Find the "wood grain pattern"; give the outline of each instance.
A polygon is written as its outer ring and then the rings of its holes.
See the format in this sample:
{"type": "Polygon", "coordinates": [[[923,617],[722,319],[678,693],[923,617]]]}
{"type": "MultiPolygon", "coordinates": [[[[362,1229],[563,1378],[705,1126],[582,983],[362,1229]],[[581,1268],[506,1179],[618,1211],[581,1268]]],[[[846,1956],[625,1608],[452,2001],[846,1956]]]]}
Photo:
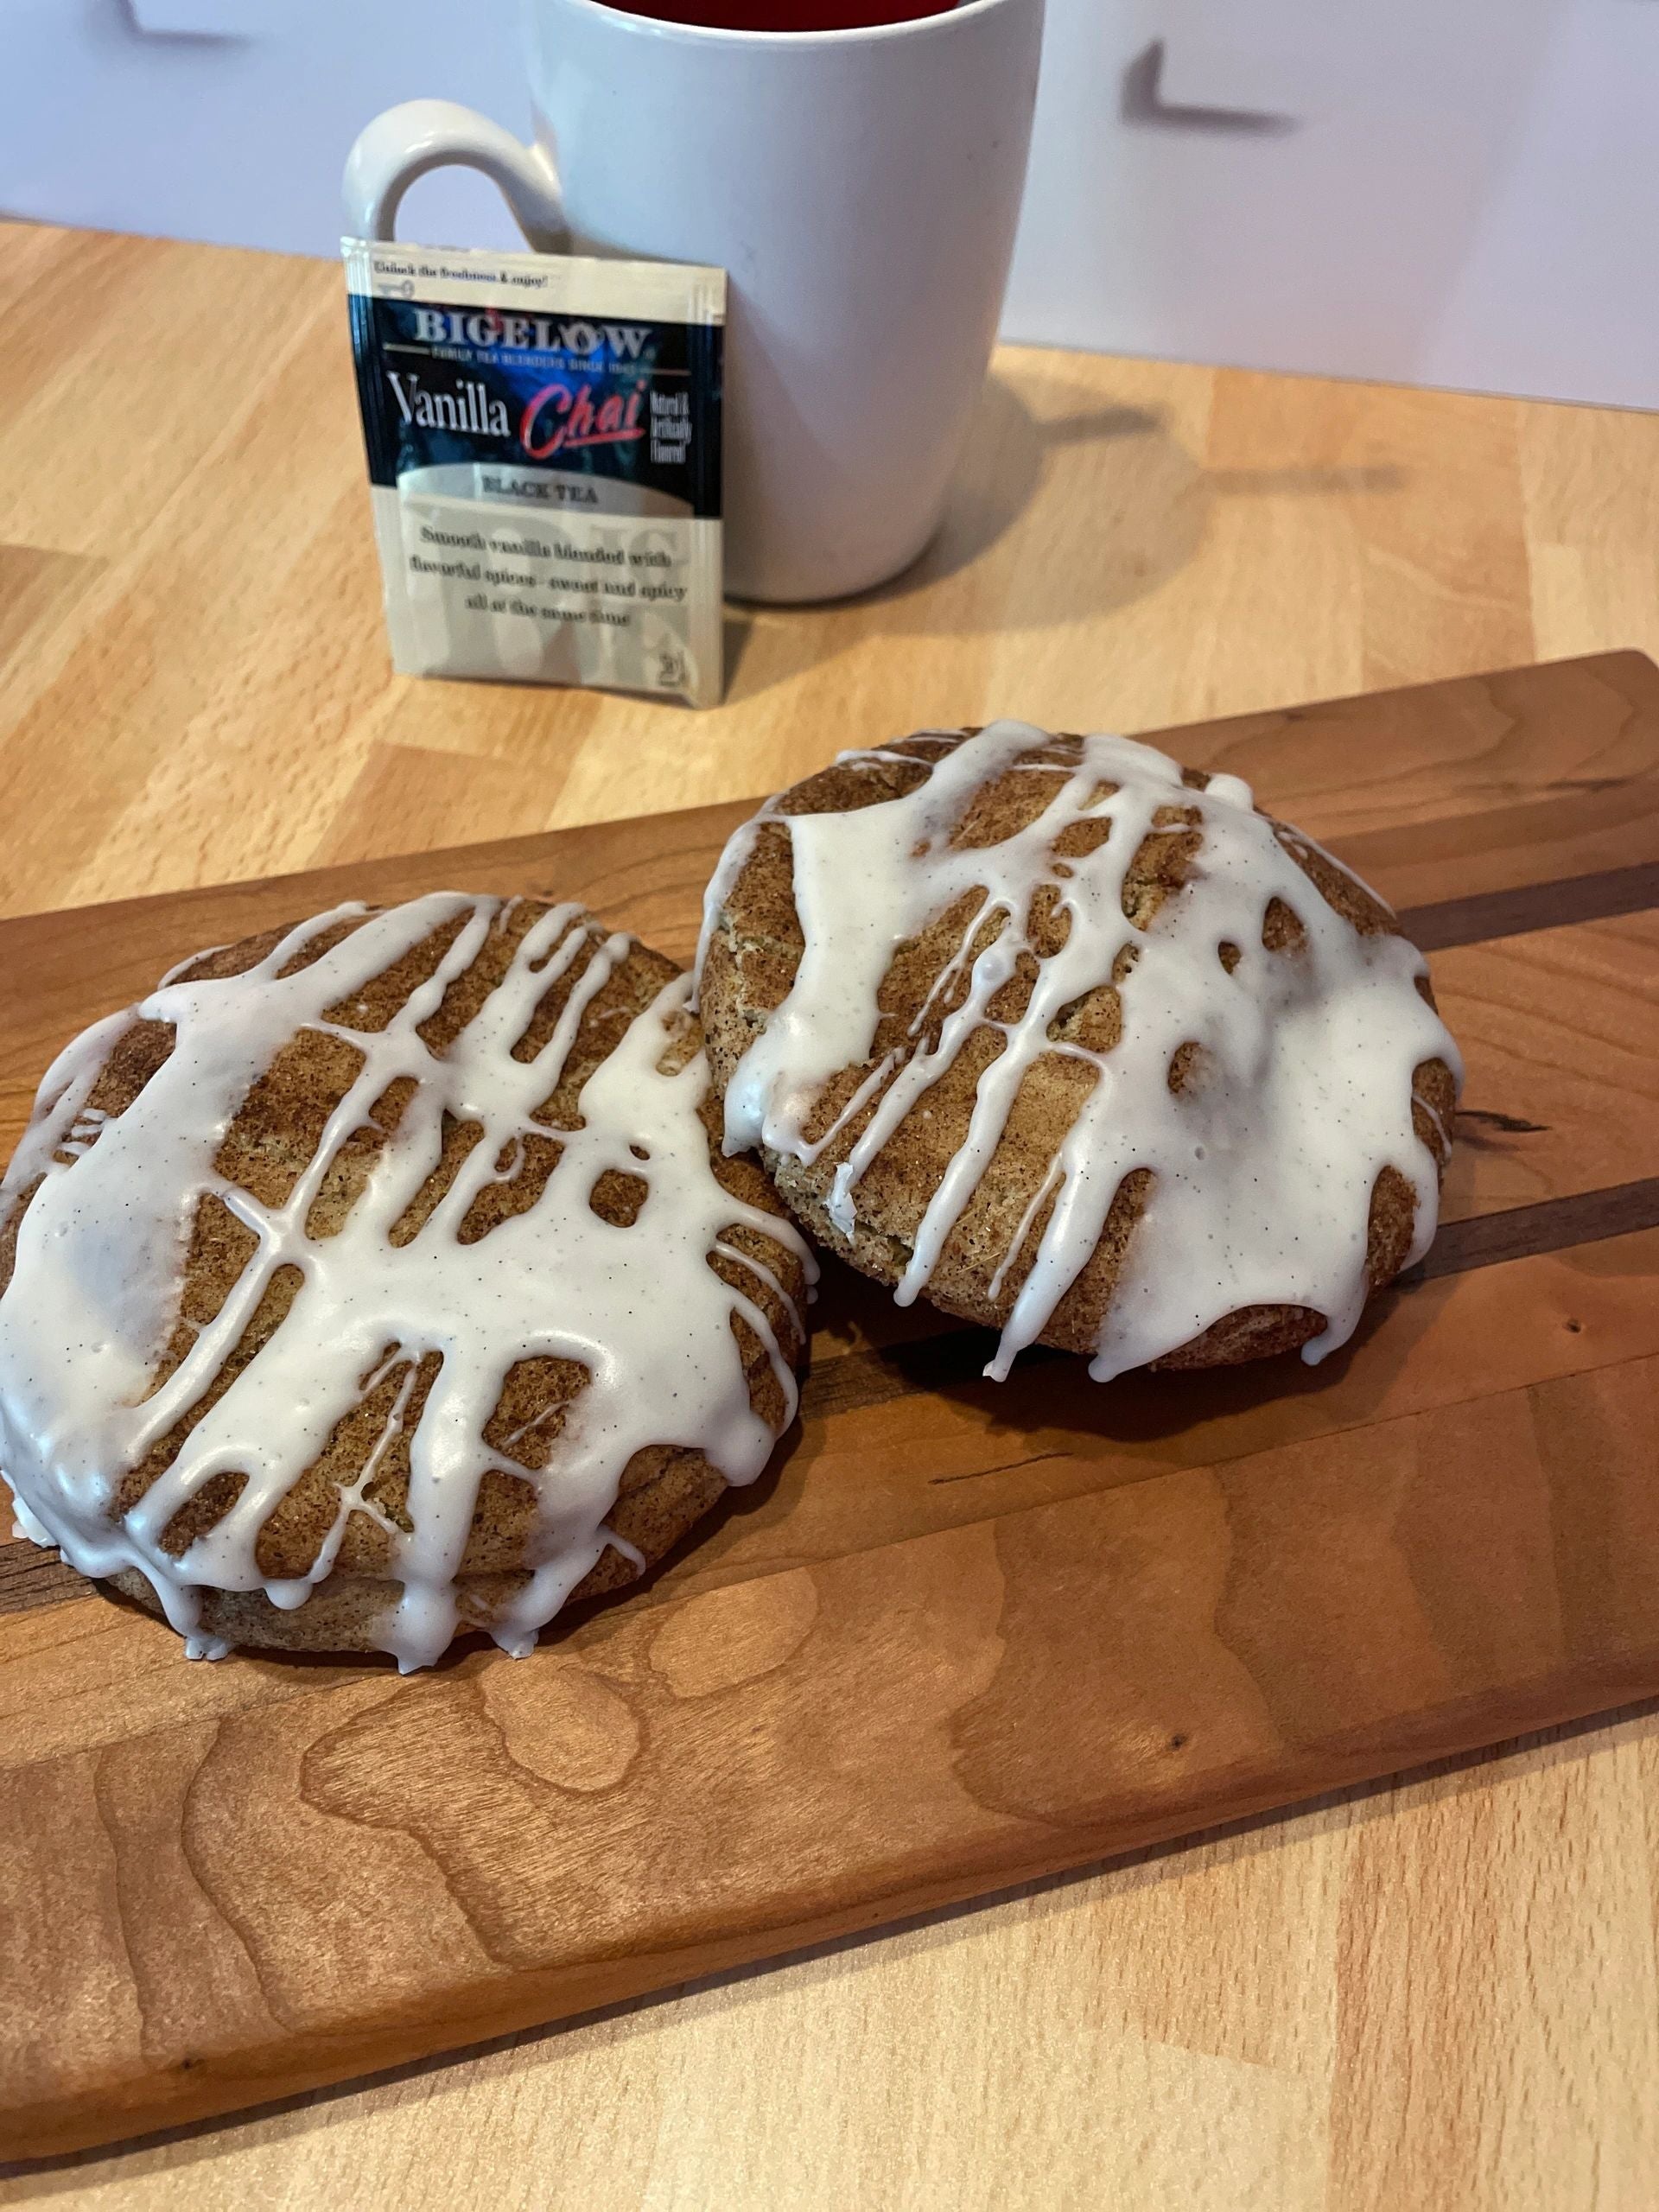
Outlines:
{"type": "MultiPolygon", "coordinates": [[[[728,703],[712,717],[644,700],[390,677],[337,267],[160,241],[0,225],[0,786],[8,823],[28,825],[0,851],[0,911],[19,912],[738,798],[791,782],[850,739],[1012,710],[1052,726],[1141,729],[1626,645],[1659,652],[1659,418],[1023,349],[1000,354],[944,533],[919,565],[892,587],[841,607],[732,613],[728,703]],[[123,421],[143,428],[112,458],[97,436],[118,374],[123,421]]],[[[1492,702],[1436,763],[1408,731],[1352,785],[1342,828],[1429,819],[1488,773],[1502,702],[1492,702]]],[[[1580,836],[1618,843],[1621,824],[1586,791],[1580,836]]],[[[1534,836],[1563,835],[1541,806],[1534,836]]]]}
{"type": "MultiPolygon", "coordinates": [[[[238,1657],[215,1669],[185,1668],[169,1632],[14,1543],[0,1554],[0,1836],[20,1921],[0,2024],[4,2140],[36,2155],[259,2101],[592,2008],[1659,1692],[1659,1499],[1650,1444],[1659,1406],[1659,1009],[1651,989],[1659,926],[1625,892],[1653,863],[1564,845],[1561,874],[1424,905],[1440,921],[1446,1001],[1470,1045],[1469,1118],[1441,1241],[1332,1361],[1090,1385],[1078,1362],[1034,1357],[1003,1387],[984,1382],[985,1338],[831,1271],[798,1432],[771,1476],[630,1602],[590,1611],[520,1664],[476,1649],[408,1681],[382,1668],[238,1657]]],[[[1392,889],[1381,801],[1322,789],[1319,760],[1421,748],[1439,859],[1413,861],[1414,888],[1444,891],[1473,849],[1494,885],[1532,864],[1509,836],[1517,787],[1619,780],[1636,823],[1659,763],[1659,669],[1630,654],[1179,733],[1180,754],[1247,772],[1274,805],[1324,830],[1392,889]],[[1463,732],[1485,727],[1478,772],[1459,758],[1463,732]]],[[[31,1075],[65,1037],[187,951],[326,903],[455,883],[549,885],[682,950],[728,808],[0,924],[10,1135],[31,1075]]]]}
{"type": "MultiPolygon", "coordinates": [[[[0,912],[56,908],[735,798],[795,781],[843,745],[923,723],[1016,712],[1059,726],[1149,728],[1247,713],[1272,742],[1281,703],[1632,645],[1659,654],[1659,416],[1009,348],[1000,354],[944,534],[923,566],[889,591],[838,608],[732,612],[728,703],[704,717],[637,700],[397,680],[387,673],[336,267],[169,243],[0,224],[0,912]]],[[[365,2084],[0,2179],[0,2202],[178,2212],[264,2202],[391,2212],[544,2212],[549,2203],[1005,2212],[1110,2203],[1116,2212],[1649,2212],[1659,2160],[1658,1712],[1649,1706],[982,1904],[365,2084]]],[[[1619,753],[1624,682],[1580,670],[1535,772],[1506,778],[1502,692],[1470,690],[1454,740],[1408,727],[1370,760],[1336,736],[1305,763],[1295,804],[1417,908],[1640,866],[1654,854],[1619,753]]],[[[1573,951],[1573,1044],[1546,1065],[1523,969],[1460,919],[1435,969],[1446,989],[1470,945],[1489,1039],[1459,1159],[1457,1205],[1526,1206],[1652,1173],[1637,1146],[1648,1110],[1621,1028],[1642,996],[1641,945],[1559,915],[1553,942],[1573,951]]],[[[906,1326],[842,1301],[821,1313],[821,1341],[927,1421],[887,1440],[873,1410],[821,1478],[779,1484],[682,1567],[710,1587],[855,1539],[916,1449],[944,1452],[927,1498],[969,1503],[982,1487],[951,1394],[904,1399],[906,1326]]],[[[1600,1281],[1548,1255],[1529,1260],[1523,1341],[1502,1264],[1427,1285],[1413,1303],[1450,1299],[1407,1363],[1394,1403],[1438,1447],[1473,1362],[1503,1351],[1500,1389],[1529,1393],[1529,1363],[1546,1354],[1553,1418],[1594,1438],[1623,1364],[1587,1365],[1586,1338],[1613,1325],[1600,1281]]],[[[164,1633],[91,1599],[10,1618],[0,1681],[0,1749],[80,1743],[136,1714],[157,1729],[228,1711],[227,1670],[182,1669],[164,1633]]],[[[1058,1421],[1052,1437],[1006,1447],[994,1478],[1011,1503],[1076,1486],[1090,1436],[1058,1421]]],[[[1213,1401],[1196,1436],[1206,1456],[1272,1447],[1249,1407],[1213,1401]]],[[[1116,1481],[1144,1479],[1166,1449],[1143,1414],[1140,1433],[1102,1445],[1116,1481]]],[[[0,1074],[16,1112],[54,1024],[48,1013],[0,1074]]],[[[315,1675],[264,1669],[261,1699],[320,1688],[315,1675]]],[[[1364,1376],[1344,1380],[1333,1420],[1363,1427],[1364,1376]]],[[[118,998],[155,969],[107,950],[118,998]]]]}

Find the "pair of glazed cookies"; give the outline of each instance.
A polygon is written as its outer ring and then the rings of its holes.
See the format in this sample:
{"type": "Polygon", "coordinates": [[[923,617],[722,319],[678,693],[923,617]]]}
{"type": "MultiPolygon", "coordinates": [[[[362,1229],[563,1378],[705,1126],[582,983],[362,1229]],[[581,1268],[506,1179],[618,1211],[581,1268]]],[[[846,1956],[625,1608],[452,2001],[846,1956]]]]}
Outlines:
{"type": "Polygon", "coordinates": [[[1416,955],[1382,904],[1316,846],[1260,814],[1237,779],[1186,772],[1145,746],[1001,724],[853,754],[771,802],[732,842],[709,892],[695,1012],[690,976],[571,906],[441,894],[381,912],[354,906],[194,960],[57,1061],[0,1194],[0,1458],[25,1534],[161,1611],[204,1654],[238,1643],[390,1651],[418,1666],[474,1627],[522,1651],[564,1602],[622,1586],[664,1554],[731,1484],[754,1481],[793,1416],[813,1242],[897,1289],[1002,1330],[994,1373],[1033,1340],[1088,1354],[1103,1377],[1138,1364],[1197,1365],[1342,1342],[1364,1302],[1432,1236],[1459,1068],[1416,955]]]}

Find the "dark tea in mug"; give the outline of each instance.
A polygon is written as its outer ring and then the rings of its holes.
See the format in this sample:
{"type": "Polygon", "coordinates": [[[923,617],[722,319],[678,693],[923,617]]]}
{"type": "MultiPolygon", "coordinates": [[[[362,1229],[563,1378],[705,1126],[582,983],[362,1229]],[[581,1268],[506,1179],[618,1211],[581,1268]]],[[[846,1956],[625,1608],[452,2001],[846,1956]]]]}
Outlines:
{"type": "Polygon", "coordinates": [[[726,29],[779,33],[868,29],[950,12],[957,0],[604,0],[624,12],[679,24],[726,29]]]}

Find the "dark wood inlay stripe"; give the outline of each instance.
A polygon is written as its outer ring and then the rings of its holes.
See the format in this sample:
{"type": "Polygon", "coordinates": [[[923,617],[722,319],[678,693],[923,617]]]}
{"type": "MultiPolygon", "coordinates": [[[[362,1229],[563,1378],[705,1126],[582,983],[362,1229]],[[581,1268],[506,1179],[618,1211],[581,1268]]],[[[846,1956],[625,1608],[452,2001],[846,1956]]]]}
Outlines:
{"type": "MultiPolygon", "coordinates": [[[[1659,1176],[1445,1224],[1426,1259],[1401,1280],[1406,1285],[1659,1227],[1659,1176]]],[[[861,1409],[913,1391],[960,1387],[978,1376],[995,1347],[990,1331],[955,1329],[889,1348],[848,1354],[813,1365],[803,1394],[803,1413],[810,1418],[861,1409]]],[[[1021,1355],[1020,1366],[1072,1357],[1039,1344],[1021,1355]]]]}
{"type": "Polygon", "coordinates": [[[41,1549],[23,1539],[0,1542],[0,1614],[19,1612],[86,1593],[88,1585],[75,1571],[61,1562],[56,1552],[41,1549]]]}
{"type": "Polygon", "coordinates": [[[1428,952],[1482,943],[1505,937],[1614,918],[1659,906],[1659,862],[1649,862],[1402,910],[1399,918],[1403,932],[1422,950],[1428,952]]]}
{"type": "MultiPolygon", "coordinates": [[[[979,1379],[995,1350],[996,1336],[992,1330],[957,1326],[933,1336],[904,1341],[887,1347],[844,1354],[812,1365],[802,1392],[803,1418],[823,1418],[862,1409],[915,1392],[954,1389],[979,1379]]],[[[1071,1357],[1046,1346],[1034,1345],[1020,1355],[1020,1369],[1071,1357]]]]}
{"type": "Polygon", "coordinates": [[[1659,1225],[1659,1176],[1579,1193],[1456,1221],[1442,1227],[1424,1261],[1401,1280],[1408,1283],[1596,1242],[1659,1225]]]}

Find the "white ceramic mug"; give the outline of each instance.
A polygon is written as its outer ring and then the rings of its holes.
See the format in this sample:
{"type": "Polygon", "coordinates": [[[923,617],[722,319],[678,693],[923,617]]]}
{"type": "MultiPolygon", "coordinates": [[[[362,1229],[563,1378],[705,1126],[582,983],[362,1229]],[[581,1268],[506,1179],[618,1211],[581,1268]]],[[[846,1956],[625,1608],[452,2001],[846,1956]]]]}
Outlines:
{"type": "Polygon", "coordinates": [[[734,32],[639,17],[596,0],[528,0],[535,142],[529,149],[476,112],[442,100],[416,101],[385,112],[360,135],[346,170],[346,221],[353,236],[391,238],[401,196],[415,177],[447,162],[474,165],[499,184],[533,247],[717,264],[729,275],[724,437],[727,586],[734,595],[781,602],[835,597],[876,585],[913,561],[938,527],[993,344],[1022,192],[1038,69],[1043,0],[968,0],[942,14],[862,29],[817,33],[734,32]]]}

